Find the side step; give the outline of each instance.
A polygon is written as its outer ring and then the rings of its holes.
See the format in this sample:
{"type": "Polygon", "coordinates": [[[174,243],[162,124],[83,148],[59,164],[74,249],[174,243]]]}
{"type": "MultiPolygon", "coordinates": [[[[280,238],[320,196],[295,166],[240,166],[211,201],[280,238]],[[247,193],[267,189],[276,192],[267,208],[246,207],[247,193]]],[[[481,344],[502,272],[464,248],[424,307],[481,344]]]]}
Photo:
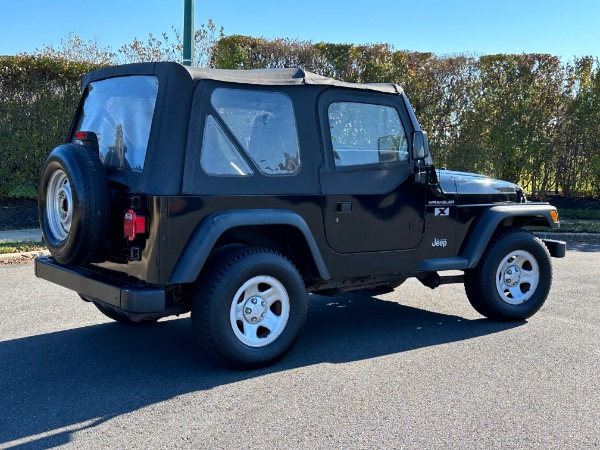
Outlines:
{"type": "Polygon", "coordinates": [[[424,285],[432,289],[434,289],[444,284],[451,284],[464,283],[464,275],[455,275],[441,276],[436,272],[425,272],[417,275],[417,279],[424,285]]]}

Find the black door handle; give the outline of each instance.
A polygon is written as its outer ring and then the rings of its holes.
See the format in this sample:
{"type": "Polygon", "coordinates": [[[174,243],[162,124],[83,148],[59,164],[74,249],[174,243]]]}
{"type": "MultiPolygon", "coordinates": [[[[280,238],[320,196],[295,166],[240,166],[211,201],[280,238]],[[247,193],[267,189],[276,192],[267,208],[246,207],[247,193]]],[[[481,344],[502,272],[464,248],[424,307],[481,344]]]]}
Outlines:
{"type": "Polygon", "coordinates": [[[336,212],[339,213],[348,213],[352,212],[352,203],[350,202],[341,202],[336,204],[336,212]]]}

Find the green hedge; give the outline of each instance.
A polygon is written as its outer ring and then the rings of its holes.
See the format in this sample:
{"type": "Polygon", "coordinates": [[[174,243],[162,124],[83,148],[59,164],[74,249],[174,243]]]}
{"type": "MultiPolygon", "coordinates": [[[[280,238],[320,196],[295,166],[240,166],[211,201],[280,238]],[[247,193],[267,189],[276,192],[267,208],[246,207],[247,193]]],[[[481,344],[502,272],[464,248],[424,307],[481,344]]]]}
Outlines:
{"type": "MultiPolygon", "coordinates": [[[[277,67],[301,67],[319,74],[351,82],[392,82],[401,85],[407,93],[424,130],[429,133],[431,150],[438,167],[477,172],[519,183],[539,199],[557,191],[569,197],[600,194],[600,66],[596,58],[582,57],[566,63],[548,54],[494,55],[478,56],[468,55],[438,56],[431,53],[399,51],[386,44],[359,45],[320,43],[287,39],[266,39],[235,35],[221,38],[212,49],[210,66],[231,69],[277,67]]],[[[81,76],[97,66],[62,59],[34,56],[0,57],[0,197],[36,197],[39,171],[47,155],[54,146],[63,142],[79,97],[81,76]]]]}
{"type": "Polygon", "coordinates": [[[1,56],[0,64],[0,197],[16,197],[33,198],[37,197],[37,188],[40,169],[51,149],[64,141],[80,96],[82,75],[97,67],[90,64],[84,64],[59,59],[28,56],[1,56]]]}
{"type": "Polygon", "coordinates": [[[295,66],[327,76],[353,82],[391,82],[401,85],[409,97],[424,130],[429,133],[432,154],[437,165],[455,169],[482,173],[522,184],[526,190],[538,197],[544,197],[553,192],[560,192],[570,197],[593,194],[600,195],[600,67],[597,59],[590,57],[575,58],[572,62],[563,62],[557,57],[547,54],[493,55],[479,56],[467,55],[437,56],[431,53],[399,51],[386,44],[361,45],[318,43],[285,39],[267,39],[233,35],[221,39],[213,51],[212,66],[232,69],[295,66]]]}

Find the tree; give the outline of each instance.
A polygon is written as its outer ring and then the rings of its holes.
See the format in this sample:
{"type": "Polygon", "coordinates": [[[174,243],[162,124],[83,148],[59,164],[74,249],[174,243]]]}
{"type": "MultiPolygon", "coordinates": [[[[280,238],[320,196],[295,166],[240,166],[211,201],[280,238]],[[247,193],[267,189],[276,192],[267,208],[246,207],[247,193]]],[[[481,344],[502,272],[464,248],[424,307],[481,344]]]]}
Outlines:
{"type": "Polygon", "coordinates": [[[600,69],[597,59],[590,57],[581,57],[576,59],[567,66],[565,78],[565,97],[567,106],[560,123],[561,129],[556,162],[557,184],[565,195],[574,197],[591,188],[596,194],[600,194],[600,69]]]}
{"type": "MultiPolygon", "coordinates": [[[[182,63],[183,59],[183,41],[181,31],[173,27],[171,34],[167,33],[162,33],[161,37],[156,37],[151,33],[149,33],[147,42],[136,38],[130,43],[121,46],[118,51],[117,61],[121,63],[128,63],[154,61],[173,61],[182,63]]],[[[212,56],[217,41],[225,37],[223,27],[218,28],[210,18],[205,26],[203,23],[195,32],[194,39],[194,58],[192,65],[198,67],[207,67],[211,66],[212,56]]]]}
{"type": "Polygon", "coordinates": [[[550,55],[538,54],[480,56],[476,65],[477,73],[472,94],[472,110],[464,112],[464,118],[457,144],[473,160],[478,171],[506,180],[524,183],[530,192],[538,193],[549,189],[553,171],[554,146],[556,138],[556,124],[563,102],[561,96],[563,73],[559,58],[550,55]]]}
{"type": "Polygon", "coordinates": [[[101,45],[96,37],[87,41],[83,39],[79,36],[71,32],[65,38],[61,39],[61,43],[59,47],[55,48],[51,45],[47,45],[40,49],[35,50],[31,55],[32,56],[43,58],[57,58],[72,61],[96,65],[109,65],[114,64],[116,55],[109,46],[105,46],[101,45]]]}
{"type": "MultiPolygon", "coordinates": [[[[74,33],[70,33],[62,39],[59,47],[48,45],[29,54],[24,52],[22,56],[31,56],[41,58],[57,59],[91,64],[100,66],[151,61],[169,61],[182,62],[183,45],[181,31],[173,27],[171,33],[163,33],[159,38],[149,33],[147,41],[136,38],[130,43],[122,45],[115,53],[110,46],[102,46],[96,37],[86,41],[74,33]]],[[[202,24],[195,32],[194,40],[195,50],[193,65],[199,67],[209,67],[212,60],[212,54],[217,41],[225,37],[223,27],[218,28],[210,18],[206,24],[202,24]]]]}

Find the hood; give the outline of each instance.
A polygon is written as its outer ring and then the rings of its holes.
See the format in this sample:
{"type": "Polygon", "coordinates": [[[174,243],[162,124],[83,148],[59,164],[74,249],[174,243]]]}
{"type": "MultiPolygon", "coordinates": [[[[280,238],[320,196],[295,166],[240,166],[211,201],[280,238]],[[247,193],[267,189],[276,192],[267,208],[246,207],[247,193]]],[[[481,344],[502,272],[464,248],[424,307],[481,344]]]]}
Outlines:
{"type": "Polygon", "coordinates": [[[459,203],[495,203],[514,202],[521,203],[525,201],[525,196],[521,187],[514,183],[501,180],[497,180],[483,175],[464,172],[445,170],[439,170],[438,175],[442,189],[446,192],[456,192],[459,203]]]}

